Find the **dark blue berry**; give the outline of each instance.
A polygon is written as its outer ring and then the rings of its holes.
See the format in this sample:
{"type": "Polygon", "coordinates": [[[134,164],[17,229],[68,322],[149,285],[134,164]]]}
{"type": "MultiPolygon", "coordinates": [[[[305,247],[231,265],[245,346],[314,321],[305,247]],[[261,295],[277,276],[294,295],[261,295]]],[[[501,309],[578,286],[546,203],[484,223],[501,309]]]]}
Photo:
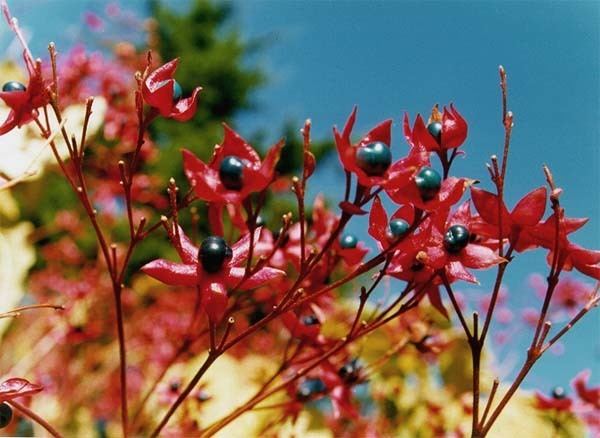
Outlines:
{"type": "Polygon", "coordinates": [[[392,158],[390,148],[382,142],[375,142],[359,147],[356,156],[356,160],[358,167],[362,169],[368,176],[382,176],[391,164],[392,158]]]}
{"type": "Polygon", "coordinates": [[[440,143],[441,139],[442,129],[442,123],[438,122],[431,122],[427,127],[428,132],[435,138],[438,143],[440,143]]]}
{"type": "Polygon", "coordinates": [[[356,248],[358,241],[358,240],[354,235],[350,234],[344,234],[340,240],[340,246],[345,249],[351,249],[356,248]]]}
{"type": "Polygon", "coordinates": [[[338,374],[342,380],[346,383],[351,384],[356,383],[360,378],[360,372],[362,367],[356,358],[347,362],[338,370],[338,374]]]}
{"type": "Polygon", "coordinates": [[[418,173],[415,178],[415,181],[418,189],[423,200],[427,201],[432,199],[436,196],[440,189],[442,180],[440,174],[435,170],[429,167],[423,167],[418,173]]]}
{"type": "Polygon", "coordinates": [[[300,401],[307,401],[316,397],[317,396],[325,394],[327,391],[327,387],[321,379],[317,378],[310,378],[306,379],[299,384],[296,394],[296,398],[300,401]]]}
{"type": "Polygon", "coordinates": [[[26,91],[26,86],[23,84],[19,82],[15,81],[9,81],[4,84],[1,91],[5,92],[22,91],[26,91]]]}
{"type": "Polygon", "coordinates": [[[199,253],[199,259],[205,271],[212,273],[219,271],[226,260],[231,259],[232,255],[232,251],[223,238],[218,236],[210,236],[203,240],[200,246],[199,253]]]}
{"type": "Polygon", "coordinates": [[[219,169],[219,176],[221,181],[226,188],[230,190],[234,190],[238,191],[241,190],[243,183],[243,173],[244,163],[237,156],[226,156],[221,162],[219,169]]]}
{"type": "Polygon", "coordinates": [[[444,246],[448,252],[454,254],[458,253],[468,245],[470,236],[468,230],[465,226],[461,225],[452,225],[446,232],[444,238],[444,246]]]}
{"type": "Polygon", "coordinates": [[[1,403],[0,406],[0,428],[4,428],[4,427],[8,426],[12,419],[13,413],[12,408],[6,403],[1,403]]]}
{"type": "Polygon", "coordinates": [[[310,314],[312,315],[309,315],[302,317],[302,321],[301,319],[303,325],[308,326],[316,325],[320,323],[319,319],[314,314],[310,314]]]}
{"type": "Polygon", "coordinates": [[[410,226],[405,220],[398,218],[391,220],[387,229],[386,234],[388,240],[393,241],[400,237],[407,232],[410,226]]]}

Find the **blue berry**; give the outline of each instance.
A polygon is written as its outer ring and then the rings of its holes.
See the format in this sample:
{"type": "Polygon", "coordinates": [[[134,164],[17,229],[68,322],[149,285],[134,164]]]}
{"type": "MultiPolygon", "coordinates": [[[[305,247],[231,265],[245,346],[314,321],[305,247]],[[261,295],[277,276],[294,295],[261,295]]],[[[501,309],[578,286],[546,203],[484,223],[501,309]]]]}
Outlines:
{"type": "Polygon", "coordinates": [[[452,225],[446,232],[444,238],[444,246],[448,252],[454,254],[458,253],[468,245],[470,238],[469,231],[465,226],[461,225],[452,225]]]}
{"type": "Polygon", "coordinates": [[[26,91],[26,86],[23,84],[19,82],[15,81],[9,81],[4,84],[1,91],[5,92],[22,91],[26,91]]]}
{"type": "Polygon", "coordinates": [[[223,238],[218,236],[210,236],[203,240],[200,246],[199,253],[199,259],[205,271],[212,273],[219,271],[222,267],[226,260],[232,259],[232,251],[223,238]]]}
{"type": "Polygon", "coordinates": [[[351,249],[356,248],[358,241],[358,240],[354,235],[350,234],[344,234],[340,240],[340,246],[344,249],[351,249]]]}
{"type": "Polygon", "coordinates": [[[9,425],[11,421],[13,416],[13,412],[11,407],[6,403],[1,403],[0,406],[0,428],[3,428],[9,425]]]}
{"type": "Polygon", "coordinates": [[[368,176],[382,176],[391,164],[392,158],[390,148],[382,142],[375,142],[359,147],[356,156],[356,160],[358,167],[362,169],[368,176]]]}
{"type": "Polygon", "coordinates": [[[296,394],[296,398],[300,401],[307,401],[319,395],[322,395],[327,392],[327,387],[321,379],[317,378],[309,378],[300,383],[297,390],[296,394]]]}
{"type": "Polygon", "coordinates": [[[173,80],[173,101],[176,102],[181,99],[183,95],[183,91],[181,85],[175,80],[173,80]]]}
{"type": "Polygon", "coordinates": [[[427,127],[428,132],[435,138],[438,143],[442,142],[441,141],[442,129],[442,123],[438,122],[431,122],[427,127]]]}
{"type": "Polygon", "coordinates": [[[388,227],[386,234],[388,240],[393,241],[397,239],[407,232],[410,226],[407,221],[399,218],[391,220],[388,227]]]}
{"type": "Polygon", "coordinates": [[[219,171],[220,180],[227,189],[239,191],[243,185],[243,173],[244,163],[237,156],[225,156],[220,164],[219,171]]]}
{"type": "Polygon", "coordinates": [[[436,196],[440,189],[442,180],[440,174],[435,170],[431,168],[426,166],[421,169],[415,177],[415,181],[418,189],[423,200],[427,201],[432,199],[436,196]]]}
{"type": "Polygon", "coordinates": [[[305,316],[301,319],[303,325],[308,326],[316,325],[320,323],[319,319],[313,314],[305,316]]]}

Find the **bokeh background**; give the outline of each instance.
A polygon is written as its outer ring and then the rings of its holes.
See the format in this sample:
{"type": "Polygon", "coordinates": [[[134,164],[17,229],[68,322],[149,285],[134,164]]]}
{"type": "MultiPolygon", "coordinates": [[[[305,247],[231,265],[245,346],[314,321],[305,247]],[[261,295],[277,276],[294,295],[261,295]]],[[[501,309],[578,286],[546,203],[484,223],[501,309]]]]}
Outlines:
{"type": "MultiPolygon", "coordinates": [[[[401,131],[402,114],[428,113],[434,103],[454,102],[469,123],[469,137],[464,149],[468,156],[456,163],[455,172],[480,179],[482,187],[491,189],[485,163],[492,154],[500,153],[503,139],[497,67],[504,64],[509,76],[509,108],[516,114],[506,193],[509,206],[531,189],[544,184],[541,164],[548,164],[564,192],[562,200],[568,216],[591,218],[589,225],[572,237],[575,242],[591,248],[600,248],[600,26],[600,3],[593,1],[513,2],[295,1],[273,1],[241,0],[224,3],[229,17],[219,25],[219,33],[233,33],[246,44],[238,59],[254,76],[249,76],[242,104],[222,117],[231,120],[238,131],[266,146],[284,133],[294,132],[306,117],[312,119],[315,138],[329,141],[333,124],[342,125],[354,104],[360,105],[356,132],[364,132],[379,121],[390,117],[395,120],[392,147],[398,158],[407,150],[401,131]]],[[[21,18],[35,55],[43,55],[48,41],[54,40],[62,51],[82,42],[102,50],[102,40],[134,39],[143,44],[141,30],[132,25],[126,36],[105,25],[90,30],[89,13],[102,16],[108,3],[101,1],[51,0],[20,0],[11,2],[12,13],[21,18]]],[[[556,385],[568,386],[569,380],[582,368],[593,368],[592,383],[600,382],[600,313],[592,313],[564,338],[564,348],[542,358],[523,386],[547,390],[556,385]]],[[[528,283],[528,274],[547,269],[541,256],[524,255],[517,261],[506,281],[509,303],[515,309],[540,304],[528,283]]],[[[312,197],[319,191],[334,199],[342,194],[342,174],[335,155],[326,156],[313,182],[312,197]]],[[[529,336],[521,336],[515,329],[509,347],[497,348],[499,374],[510,377],[520,362],[529,336]]],[[[114,3],[134,21],[152,14],[149,1],[122,1],[114,3]]],[[[6,26],[0,26],[0,50],[17,59],[18,53],[6,26]]],[[[182,146],[208,150],[214,144],[207,137],[187,135],[182,146]]],[[[488,291],[490,277],[482,273],[480,288],[465,287],[462,292],[469,298],[488,291]]],[[[183,28],[173,30],[172,40],[184,40],[196,32],[183,28]]],[[[189,1],[180,0],[167,3],[175,12],[186,13],[189,1]]],[[[355,233],[365,236],[364,222],[352,222],[355,233]]],[[[221,62],[214,58],[197,62],[221,62]]]]}

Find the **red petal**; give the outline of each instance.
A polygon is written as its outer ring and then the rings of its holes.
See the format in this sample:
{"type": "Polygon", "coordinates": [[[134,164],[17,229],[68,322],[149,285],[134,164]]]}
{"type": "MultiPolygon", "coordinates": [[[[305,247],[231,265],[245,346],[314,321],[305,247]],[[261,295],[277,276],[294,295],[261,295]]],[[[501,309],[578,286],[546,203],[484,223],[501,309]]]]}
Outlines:
{"type": "MultiPolygon", "coordinates": [[[[437,206],[436,209],[438,209],[442,206],[448,208],[458,202],[462,196],[468,185],[468,181],[462,178],[449,177],[443,181],[438,196],[437,206]]],[[[433,204],[435,205],[437,201],[433,200],[433,204]]],[[[428,208],[433,208],[433,206],[428,208]]]]}
{"type": "Polygon", "coordinates": [[[10,131],[16,127],[18,123],[15,111],[11,110],[8,115],[6,119],[0,127],[0,135],[3,135],[10,131]]]}
{"type": "MultiPolygon", "coordinates": [[[[492,225],[498,225],[498,197],[494,194],[471,186],[471,198],[476,209],[484,221],[492,225]]],[[[500,207],[502,208],[503,222],[503,230],[509,231],[511,222],[509,213],[504,204],[500,207]]]]}
{"type": "Polygon", "coordinates": [[[10,378],[0,384],[0,402],[2,402],[19,397],[31,395],[39,392],[43,390],[43,386],[37,384],[31,383],[25,379],[21,378],[10,378]]]}
{"type": "Polygon", "coordinates": [[[29,100],[30,94],[26,91],[8,91],[4,92],[0,91],[0,97],[6,104],[6,105],[12,109],[19,109],[25,106],[29,100]]]}
{"type": "Polygon", "coordinates": [[[349,249],[341,249],[340,254],[344,260],[348,265],[353,266],[361,262],[365,256],[369,251],[368,249],[359,243],[357,247],[349,249]]]}
{"type": "Polygon", "coordinates": [[[600,251],[594,250],[589,250],[573,245],[570,247],[575,249],[570,251],[571,262],[576,269],[582,273],[598,280],[600,280],[600,251]]]}
{"type": "Polygon", "coordinates": [[[378,125],[370,131],[363,138],[358,144],[359,146],[365,145],[374,142],[382,142],[389,147],[391,144],[391,131],[392,119],[383,122],[378,125]]]}
{"type": "Polygon", "coordinates": [[[148,75],[147,79],[144,82],[144,86],[148,92],[152,93],[159,89],[163,87],[163,81],[173,79],[174,74],[178,66],[179,58],[176,58],[172,60],[159,67],[148,75]]]}
{"type": "Polygon", "coordinates": [[[457,111],[451,103],[449,112],[445,107],[443,111],[442,122],[441,144],[445,148],[455,148],[460,146],[465,141],[467,134],[467,124],[458,111],[457,111]]]}
{"type": "MultiPolygon", "coordinates": [[[[256,272],[256,273],[242,283],[239,288],[243,290],[248,290],[256,288],[276,279],[286,275],[285,271],[269,267],[265,267],[256,272]]],[[[235,280],[233,286],[234,288],[243,277],[245,273],[245,268],[237,267],[230,269],[230,277],[235,280]]]]}
{"type": "Polygon", "coordinates": [[[413,141],[418,145],[423,146],[426,150],[431,151],[440,151],[440,146],[431,134],[429,133],[421,116],[417,115],[413,129],[413,141]]]}
{"type": "Polygon", "coordinates": [[[413,139],[413,135],[410,126],[410,122],[409,118],[408,113],[404,113],[403,124],[403,131],[405,138],[409,144],[409,145],[414,146],[413,139]]]}
{"type": "MultiPolygon", "coordinates": [[[[233,256],[229,263],[229,266],[237,266],[247,259],[250,247],[250,233],[246,233],[234,244],[231,247],[233,254],[233,256]]],[[[254,235],[253,240],[255,245],[257,244],[260,238],[262,227],[257,227],[254,231],[254,235]]]]}
{"type": "Polygon", "coordinates": [[[427,289],[427,295],[430,302],[433,307],[437,310],[449,321],[449,315],[447,310],[443,304],[440,294],[439,288],[436,285],[427,289]]]}
{"type": "Polygon", "coordinates": [[[269,182],[273,179],[275,172],[275,168],[278,162],[280,157],[281,151],[285,144],[285,140],[281,139],[279,142],[270,148],[261,166],[260,171],[264,178],[269,182]]]}
{"type": "Polygon", "coordinates": [[[202,89],[201,87],[196,87],[190,97],[181,99],[178,101],[169,115],[169,117],[174,119],[178,121],[184,122],[190,120],[195,115],[197,107],[198,97],[199,94],[202,89]]]}
{"type": "Polygon", "coordinates": [[[169,117],[173,109],[173,76],[179,60],[176,58],[158,68],[148,75],[142,86],[142,94],[146,102],[151,106],[157,108],[162,116],[169,117]]]}
{"type": "Polygon", "coordinates": [[[243,160],[247,160],[252,164],[260,164],[260,157],[251,145],[246,142],[240,135],[225,123],[223,123],[224,133],[224,137],[223,141],[219,147],[215,149],[215,153],[210,163],[210,166],[216,168],[220,165],[220,162],[224,157],[233,155],[243,160]]]}
{"type": "Polygon", "coordinates": [[[347,120],[342,134],[344,138],[349,140],[350,142],[350,137],[353,127],[355,123],[358,107],[355,105],[350,115],[347,120]]]}
{"type": "Polygon", "coordinates": [[[380,200],[379,196],[376,196],[373,201],[370,212],[368,232],[371,236],[385,246],[387,246],[386,232],[388,224],[388,216],[380,200]]]}
{"type": "Polygon", "coordinates": [[[178,224],[178,231],[180,242],[180,248],[176,247],[178,251],[180,257],[184,263],[194,265],[198,262],[198,252],[199,248],[193,244],[193,243],[184,232],[182,228],[178,224]]]}
{"type": "Polygon", "coordinates": [[[500,263],[506,260],[497,255],[495,251],[485,246],[474,244],[469,244],[460,252],[460,262],[467,267],[477,269],[485,269],[500,263]]]}
{"type": "Polygon", "coordinates": [[[355,162],[355,151],[351,144],[350,135],[356,119],[357,107],[355,106],[346,123],[342,133],[339,132],[335,126],[333,129],[335,142],[340,160],[345,170],[350,171],[355,171],[356,167],[355,162]]]}
{"type": "Polygon", "coordinates": [[[222,320],[227,308],[228,299],[227,292],[223,284],[216,282],[209,282],[202,285],[201,293],[202,295],[201,302],[204,309],[211,322],[218,323],[222,320]]]}
{"type": "Polygon", "coordinates": [[[452,261],[447,264],[446,271],[451,280],[462,280],[473,283],[478,283],[475,277],[469,272],[468,272],[460,261],[452,261]]]}
{"type": "Polygon", "coordinates": [[[412,224],[414,221],[414,207],[409,204],[401,206],[391,217],[390,220],[399,218],[404,220],[409,223],[407,224],[412,224]]]}
{"type": "Polygon", "coordinates": [[[223,198],[218,190],[220,183],[217,172],[208,166],[191,152],[186,149],[182,150],[183,158],[184,172],[190,183],[194,188],[197,195],[201,199],[210,202],[222,202],[223,198]]]}
{"type": "Polygon", "coordinates": [[[526,195],[519,201],[511,213],[511,217],[514,223],[523,226],[533,226],[539,223],[542,218],[545,211],[546,204],[547,192],[545,187],[539,187],[526,195]]]}
{"type": "Polygon", "coordinates": [[[339,203],[339,207],[345,212],[352,215],[363,215],[367,214],[367,212],[356,205],[348,201],[343,201],[339,203]]]}
{"type": "Polygon", "coordinates": [[[141,268],[143,272],[163,283],[174,286],[195,286],[198,280],[197,267],[196,265],[177,263],[162,259],[158,259],[148,263],[141,268]]]}
{"type": "Polygon", "coordinates": [[[586,369],[577,374],[571,383],[572,386],[581,400],[592,405],[597,409],[600,409],[600,386],[595,387],[587,389],[589,379],[591,372],[589,369],[586,369]]]}

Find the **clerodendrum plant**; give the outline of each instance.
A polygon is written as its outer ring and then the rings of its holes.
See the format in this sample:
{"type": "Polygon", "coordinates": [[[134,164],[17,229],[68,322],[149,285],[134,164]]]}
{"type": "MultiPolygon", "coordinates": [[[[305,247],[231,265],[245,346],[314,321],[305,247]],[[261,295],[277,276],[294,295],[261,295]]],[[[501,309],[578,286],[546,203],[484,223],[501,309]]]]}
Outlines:
{"type": "MultiPolygon", "coordinates": [[[[543,168],[546,185],[529,191],[510,212],[503,199],[514,114],[508,110],[506,73],[500,66],[504,144],[501,157],[492,156],[488,165],[493,191],[476,188],[474,179],[452,175],[452,166],[467,138],[467,123],[453,105],[440,111],[436,104],[427,123],[419,114],[412,125],[406,115],[402,126],[409,154],[393,161],[390,120],[382,122],[357,141],[351,138],[358,111],[355,107],[341,131],[334,127],[334,140],[345,175],[344,199],[331,209],[320,196],[308,207],[305,194],[317,163],[311,151],[310,120],[303,126],[303,166],[301,174],[287,181],[275,172],[285,141],[273,145],[262,159],[251,145],[227,125],[208,163],[184,148],[183,169],[190,190],[181,193],[178,180],[170,179],[165,200],[159,195],[160,182],[139,170],[160,152],[147,131],[154,120],[165,117],[184,123],[195,116],[201,87],[186,93],[175,79],[178,58],[159,66],[148,53],[112,65],[75,51],[62,63],[52,43],[49,47],[50,61],[47,66],[32,56],[6,4],[2,3],[3,14],[23,47],[28,80],[5,82],[0,97],[10,109],[0,134],[29,127],[46,142],[94,232],[98,252],[86,257],[75,245],[83,224],[74,212],[64,212],[54,226],[66,235],[45,254],[47,265],[30,281],[38,299],[56,299],[50,291],[62,290],[65,304],[34,304],[0,314],[0,318],[13,318],[25,311],[48,307],[64,310],[59,314],[33,320],[45,340],[52,335],[51,348],[35,353],[36,366],[26,369],[40,378],[43,386],[8,374],[0,385],[0,426],[14,432],[13,411],[39,424],[54,436],[84,431],[80,413],[85,410],[100,434],[117,434],[120,423],[122,436],[210,436],[250,416],[243,433],[277,434],[298,424],[308,411],[336,436],[409,435],[416,427],[426,436],[487,436],[538,359],[600,301],[598,290],[561,274],[574,269],[596,280],[600,280],[600,253],[569,242],[569,236],[587,221],[566,217],[560,202],[561,191],[548,167],[543,168]],[[495,312],[501,307],[503,278],[523,251],[546,251],[549,265],[541,309],[529,318],[534,332],[522,366],[513,382],[486,381],[484,352],[495,312]],[[66,128],[65,107],[79,103],[87,80],[100,84],[96,94],[107,104],[103,144],[87,131],[96,99],[85,98],[85,116],[79,133],[66,128]],[[466,390],[440,388],[436,399],[408,385],[411,374],[435,388],[435,379],[426,380],[428,366],[446,375],[451,363],[467,369],[470,377],[466,390]],[[459,282],[477,283],[472,270],[496,269],[483,312],[469,314],[454,286],[459,282]],[[284,215],[276,233],[269,230],[262,214],[276,201],[286,181],[297,202],[297,211],[284,215]],[[137,267],[130,263],[149,236],[164,231],[174,251],[137,267]],[[61,404],[53,426],[30,408],[23,397],[35,395],[61,404]],[[355,216],[368,215],[368,232],[378,247],[374,255],[346,228],[355,216]],[[550,310],[557,300],[571,311],[570,321],[553,330],[550,310]],[[216,412],[209,403],[220,399],[219,384],[238,394],[216,412]],[[442,296],[448,297],[462,333],[454,329],[442,296]],[[120,219],[128,223],[126,236],[114,234],[111,224],[120,219]],[[206,223],[211,234],[198,237],[198,223],[206,223]],[[377,285],[388,286],[385,298],[376,300],[377,285]],[[471,364],[463,365],[465,336],[471,364]],[[184,229],[182,217],[191,217],[192,227],[184,229]],[[389,214],[383,205],[396,205],[389,214]],[[328,398],[331,407],[319,403],[328,398]]],[[[574,380],[575,399],[557,388],[550,398],[538,393],[532,405],[549,417],[557,434],[574,413],[592,428],[599,426],[600,388],[589,388],[585,372],[574,380]]],[[[2,190],[21,180],[4,180],[2,190]]]]}

